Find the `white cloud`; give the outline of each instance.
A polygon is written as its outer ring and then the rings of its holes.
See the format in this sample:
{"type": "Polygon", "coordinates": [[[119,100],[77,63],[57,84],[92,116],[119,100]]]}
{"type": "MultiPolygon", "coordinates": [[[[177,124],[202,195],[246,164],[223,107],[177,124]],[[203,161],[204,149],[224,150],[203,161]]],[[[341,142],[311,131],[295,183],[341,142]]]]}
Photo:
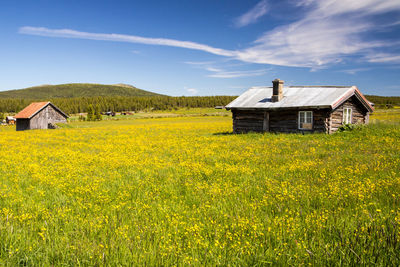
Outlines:
{"type": "Polygon", "coordinates": [[[347,69],[339,71],[342,72],[353,75],[358,73],[359,72],[367,71],[371,69],[369,68],[356,68],[354,69],[347,69]]]}
{"type": "Polygon", "coordinates": [[[199,50],[207,52],[218,55],[231,57],[235,56],[236,52],[232,51],[216,48],[210,46],[189,41],[182,41],[170,39],[162,38],[152,38],[136,36],[132,35],[116,34],[112,33],[113,34],[96,33],[82,32],[74,30],[68,29],[50,29],[43,27],[34,27],[27,26],[19,28],[19,33],[26,34],[42,36],[85,39],[111,41],[137,43],[153,45],[157,45],[177,47],[199,50]]]}
{"type": "MultiPolygon", "coordinates": [[[[184,62],[187,64],[192,65],[196,68],[199,68],[212,73],[208,74],[207,77],[220,78],[234,78],[247,77],[262,76],[266,74],[267,72],[271,70],[272,69],[268,69],[244,70],[229,70],[223,69],[219,67],[214,66],[218,63],[214,62],[184,62]]],[[[225,67],[234,68],[236,68],[238,64],[232,64],[226,65],[225,63],[225,67]]],[[[247,63],[242,63],[238,65],[240,66],[247,65],[247,63]]]]}
{"type": "MultiPolygon", "coordinates": [[[[89,39],[136,43],[177,47],[198,50],[245,62],[286,66],[307,67],[316,70],[345,60],[349,57],[355,56],[363,60],[374,63],[399,63],[400,54],[393,52],[389,53],[389,51],[399,45],[399,38],[390,40],[371,40],[372,32],[378,30],[391,23],[397,25],[398,20],[391,21],[385,20],[385,24],[380,25],[372,22],[371,15],[382,15],[388,12],[400,11],[400,1],[390,0],[302,0],[294,5],[302,5],[302,9],[306,10],[300,19],[288,24],[277,27],[269,31],[265,32],[248,47],[240,50],[228,50],[194,42],[160,38],[150,38],[131,35],[82,32],[68,29],[51,29],[40,27],[21,27],[19,32],[25,34],[54,37],[89,39]]],[[[252,9],[236,20],[242,22],[237,25],[246,25],[255,21],[267,12],[259,6],[264,6],[267,11],[267,1],[261,1],[252,9]]],[[[238,73],[228,73],[222,74],[223,70],[219,70],[221,74],[214,73],[212,77],[223,77],[241,75],[238,73]]],[[[207,62],[194,64],[207,65],[207,62]]]]}
{"type": "Polygon", "coordinates": [[[278,27],[270,31],[266,32],[254,42],[254,46],[250,47],[239,52],[238,59],[248,62],[264,63],[287,66],[315,67],[339,62],[348,56],[364,54],[364,55],[375,54],[377,49],[390,46],[395,47],[399,41],[368,41],[363,38],[363,34],[368,33],[368,35],[380,25],[373,24],[370,18],[370,14],[383,14],[387,12],[400,11],[400,1],[386,0],[365,0],[361,1],[349,0],[305,0],[300,3],[308,10],[302,18],[290,24],[278,27]]]}
{"type": "Polygon", "coordinates": [[[215,63],[214,61],[186,61],[188,62],[184,62],[184,63],[197,66],[208,65],[215,63]]]}
{"type": "Polygon", "coordinates": [[[307,0],[309,6],[311,4],[316,7],[310,15],[314,17],[318,16],[327,17],[337,15],[346,14],[350,14],[354,16],[363,16],[369,14],[376,14],[399,10],[400,6],[400,2],[393,0],[339,0],[341,1],[333,0],[307,0]]]}
{"type": "Polygon", "coordinates": [[[207,70],[211,72],[222,72],[223,70],[219,68],[211,67],[206,67],[206,71],[207,70]]]}
{"type": "Polygon", "coordinates": [[[391,54],[385,53],[380,53],[376,54],[372,54],[367,57],[367,61],[369,62],[376,63],[400,63],[400,55],[391,54]]]}
{"type": "Polygon", "coordinates": [[[267,0],[261,0],[260,2],[251,9],[239,17],[235,20],[235,26],[238,27],[243,27],[253,23],[257,22],[258,19],[265,15],[268,11],[268,5],[267,0]]]}
{"type": "Polygon", "coordinates": [[[196,95],[200,92],[196,89],[194,88],[188,88],[185,90],[189,93],[191,94],[189,95],[196,95]]]}
{"type": "Polygon", "coordinates": [[[266,69],[259,69],[257,70],[236,71],[222,71],[224,70],[216,71],[215,73],[208,75],[208,77],[219,78],[230,78],[249,77],[259,76],[263,76],[269,71],[266,69]]]}

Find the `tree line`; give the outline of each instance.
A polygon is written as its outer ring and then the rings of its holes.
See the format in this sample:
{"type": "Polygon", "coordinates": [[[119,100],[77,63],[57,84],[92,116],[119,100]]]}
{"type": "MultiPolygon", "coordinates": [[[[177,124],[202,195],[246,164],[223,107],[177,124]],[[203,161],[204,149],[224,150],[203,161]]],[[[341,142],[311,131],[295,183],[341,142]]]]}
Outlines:
{"type": "Polygon", "coordinates": [[[394,106],[400,106],[400,97],[398,96],[381,96],[369,95],[365,95],[366,98],[370,101],[374,103],[376,108],[391,108],[394,106]]]}
{"type": "MultiPolygon", "coordinates": [[[[163,96],[100,96],[96,97],[55,98],[49,99],[10,99],[0,98],[0,112],[5,113],[17,113],[32,102],[43,101],[50,101],[66,113],[71,114],[86,113],[93,108],[97,109],[101,112],[114,111],[114,112],[129,111],[172,110],[182,108],[203,108],[219,106],[225,106],[236,98],[236,96],[199,96],[187,97],[183,96],[179,97],[163,96]]],[[[400,97],[389,97],[366,95],[367,99],[375,104],[375,107],[391,107],[400,105],[400,97]]]]}
{"type": "Polygon", "coordinates": [[[83,97],[69,98],[37,99],[0,99],[0,112],[7,113],[17,113],[32,102],[45,101],[49,101],[68,114],[86,113],[94,107],[102,112],[111,111],[117,112],[126,111],[140,111],[163,110],[170,110],[182,108],[202,108],[220,106],[224,106],[231,102],[237,96],[197,96],[189,97],[153,96],[147,97],[143,96],[135,97],[113,96],[102,96],[98,97],[83,97]]]}

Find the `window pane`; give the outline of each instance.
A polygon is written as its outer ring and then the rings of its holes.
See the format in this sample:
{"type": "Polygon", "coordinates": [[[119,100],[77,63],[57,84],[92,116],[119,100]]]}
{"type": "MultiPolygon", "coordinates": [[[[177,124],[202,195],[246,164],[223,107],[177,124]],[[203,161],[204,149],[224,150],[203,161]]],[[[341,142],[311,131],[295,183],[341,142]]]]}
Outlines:
{"type": "Polygon", "coordinates": [[[343,123],[346,124],[351,124],[351,115],[352,109],[350,108],[344,108],[343,113],[343,123]]]}
{"type": "Polygon", "coordinates": [[[306,119],[307,123],[312,123],[312,112],[310,111],[308,112],[307,113],[308,117],[307,115],[307,121],[306,119]]]}
{"type": "Polygon", "coordinates": [[[304,112],[299,112],[299,118],[300,126],[301,128],[301,124],[305,122],[305,117],[303,116],[305,116],[304,112]]]}
{"type": "Polygon", "coordinates": [[[348,123],[352,124],[350,123],[352,123],[351,120],[351,114],[352,110],[350,107],[348,110],[348,123]]]}
{"type": "Polygon", "coordinates": [[[299,114],[299,128],[302,129],[312,129],[312,111],[300,111],[299,114]]]}

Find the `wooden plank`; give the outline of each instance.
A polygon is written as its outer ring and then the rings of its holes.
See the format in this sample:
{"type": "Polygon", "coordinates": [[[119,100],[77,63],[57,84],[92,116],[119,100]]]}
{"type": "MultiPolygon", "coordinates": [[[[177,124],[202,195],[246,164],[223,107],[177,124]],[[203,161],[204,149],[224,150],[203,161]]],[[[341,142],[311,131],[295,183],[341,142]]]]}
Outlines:
{"type": "Polygon", "coordinates": [[[264,132],[268,132],[269,130],[269,112],[265,111],[264,114],[263,126],[263,130],[264,132]]]}

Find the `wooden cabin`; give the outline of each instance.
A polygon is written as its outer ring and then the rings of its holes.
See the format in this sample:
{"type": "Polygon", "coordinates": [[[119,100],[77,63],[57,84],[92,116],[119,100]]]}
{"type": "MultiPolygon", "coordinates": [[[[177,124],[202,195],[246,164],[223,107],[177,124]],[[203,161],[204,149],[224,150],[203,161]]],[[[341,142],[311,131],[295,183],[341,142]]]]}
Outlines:
{"type": "Polygon", "coordinates": [[[17,131],[33,129],[53,129],[56,127],[56,123],[66,123],[67,121],[68,115],[66,114],[50,102],[34,102],[29,105],[21,111],[15,116],[16,120],[16,129],[17,131]]]}
{"type": "Polygon", "coordinates": [[[228,110],[232,111],[234,133],[257,132],[280,132],[293,133],[316,132],[334,133],[340,127],[345,124],[367,124],[369,121],[369,114],[374,111],[371,103],[363,96],[356,86],[291,86],[283,87],[284,81],[275,78],[272,87],[254,87],[249,89],[225,107],[228,110]]]}

